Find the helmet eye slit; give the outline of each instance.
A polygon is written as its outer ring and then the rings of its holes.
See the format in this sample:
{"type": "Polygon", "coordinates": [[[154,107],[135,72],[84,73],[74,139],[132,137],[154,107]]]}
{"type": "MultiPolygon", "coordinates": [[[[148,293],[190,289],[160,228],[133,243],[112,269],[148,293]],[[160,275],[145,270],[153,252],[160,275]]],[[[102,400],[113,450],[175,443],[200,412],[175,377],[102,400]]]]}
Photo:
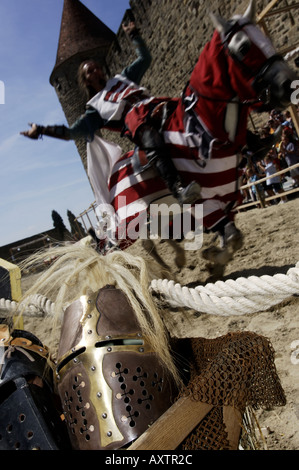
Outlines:
{"type": "Polygon", "coordinates": [[[145,342],[141,339],[111,339],[104,341],[100,341],[96,343],[95,342],[95,347],[98,348],[109,346],[114,346],[133,345],[143,345],[144,343],[145,342]]]}
{"type": "Polygon", "coordinates": [[[81,354],[85,352],[86,348],[87,347],[82,347],[68,356],[63,360],[61,361],[57,367],[56,371],[58,374],[60,370],[68,363],[75,358],[81,354]]]}

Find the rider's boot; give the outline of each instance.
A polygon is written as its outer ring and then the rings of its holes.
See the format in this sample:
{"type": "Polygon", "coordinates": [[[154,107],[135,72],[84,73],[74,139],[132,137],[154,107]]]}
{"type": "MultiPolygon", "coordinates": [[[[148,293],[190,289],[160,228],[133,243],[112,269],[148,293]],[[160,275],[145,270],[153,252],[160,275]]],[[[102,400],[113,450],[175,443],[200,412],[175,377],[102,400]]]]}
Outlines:
{"type": "Polygon", "coordinates": [[[194,204],[201,196],[201,189],[198,183],[192,181],[189,185],[185,186],[182,181],[171,158],[166,156],[164,142],[159,132],[154,128],[147,126],[143,126],[139,133],[140,148],[145,151],[148,161],[153,164],[171,192],[181,205],[186,204],[194,204]]]}
{"type": "Polygon", "coordinates": [[[149,154],[155,153],[154,157],[153,155],[148,155],[149,162],[152,156],[154,163],[157,170],[159,174],[162,178],[174,196],[178,201],[180,205],[187,204],[194,204],[201,196],[201,189],[198,183],[193,181],[185,187],[173,163],[172,159],[162,156],[159,151],[149,151],[149,154]]]}

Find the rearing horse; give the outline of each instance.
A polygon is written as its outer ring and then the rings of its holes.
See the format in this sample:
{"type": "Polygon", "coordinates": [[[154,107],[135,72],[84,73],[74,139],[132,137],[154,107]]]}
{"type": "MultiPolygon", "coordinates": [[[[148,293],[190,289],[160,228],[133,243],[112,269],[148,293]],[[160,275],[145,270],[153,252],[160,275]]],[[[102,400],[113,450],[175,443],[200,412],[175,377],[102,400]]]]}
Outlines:
{"type": "MultiPolygon", "coordinates": [[[[247,143],[247,127],[249,113],[254,110],[261,112],[277,108],[285,109],[290,103],[291,84],[296,78],[295,74],[276,52],[271,42],[255,24],[255,2],[252,0],[243,16],[235,16],[229,21],[211,15],[216,29],[210,42],[204,47],[181,98],[167,101],[163,107],[164,119],[161,129],[168,153],[187,184],[195,179],[201,186],[201,198],[196,204],[202,204],[203,214],[203,227],[220,235],[222,242],[222,248],[204,250],[203,257],[223,266],[231,257],[234,251],[242,246],[242,236],[234,224],[234,209],[240,201],[239,180],[241,173],[239,166],[241,158],[241,150],[247,143]]],[[[154,203],[161,201],[169,192],[152,167],[136,172],[134,152],[129,152],[114,165],[109,183],[111,203],[121,226],[125,227],[125,235],[120,241],[120,246],[124,247],[133,241],[129,229],[130,223],[136,224],[142,208],[147,209],[154,203]]],[[[149,247],[153,242],[147,238],[144,243],[149,247]]]]}

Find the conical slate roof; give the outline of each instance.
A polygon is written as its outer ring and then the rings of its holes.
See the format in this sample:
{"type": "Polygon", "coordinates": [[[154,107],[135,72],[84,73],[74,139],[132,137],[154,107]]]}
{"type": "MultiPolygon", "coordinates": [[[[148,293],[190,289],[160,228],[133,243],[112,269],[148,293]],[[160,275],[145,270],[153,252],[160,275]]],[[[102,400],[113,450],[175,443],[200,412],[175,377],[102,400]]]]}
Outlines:
{"type": "Polygon", "coordinates": [[[70,58],[78,54],[98,48],[107,48],[115,38],[115,34],[87,8],[78,0],[64,0],[64,4],[62,16],[60,34],[57,53],[56,62],[50,78],[50,82],[54,71],[63,63],[70,58]]]}

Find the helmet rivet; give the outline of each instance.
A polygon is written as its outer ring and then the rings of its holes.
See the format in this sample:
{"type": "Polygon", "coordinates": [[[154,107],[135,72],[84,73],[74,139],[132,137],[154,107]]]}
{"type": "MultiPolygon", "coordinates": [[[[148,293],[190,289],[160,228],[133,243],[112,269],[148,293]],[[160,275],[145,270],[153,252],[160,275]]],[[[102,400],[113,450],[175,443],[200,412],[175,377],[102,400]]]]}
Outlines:
{"type": "Polygon", "coordinates": [[[110,431],[108,431],[107,434],[108,437],[111,437],[112,436],[112,432],[110,431]]]}
{"type": "Polygon", "coordinates": [[[92,334],[92,330],[88,330],[88,334],[92,334]]]}
{"type": "Polygon", "coordinates": [[[95,366],[91,366],[91,370],[94,371],[96,370],[96,367],[95,366]]]}
{"type": "Polygon", "coordinates": [[[101,398],[102,394],[101,392],[97,392],[97,397],[100,398],[101,398]]]}
{"type": "Polygon", "coordinates": [[[106,419],[107,418],[107,414],[105,413],[103,413],[102,416],[103,419],[106,419]]]}
{"type": "Polygon", "coordinates": [[[144,348],[139,348],[139,352],[144,352],[144,348]]]}
{"type": "Polygon", "coordinates": [[[109,346],[107,349],[108,352],[111,352],[112,350],[111,346],[110,348],[109,346]]]}

